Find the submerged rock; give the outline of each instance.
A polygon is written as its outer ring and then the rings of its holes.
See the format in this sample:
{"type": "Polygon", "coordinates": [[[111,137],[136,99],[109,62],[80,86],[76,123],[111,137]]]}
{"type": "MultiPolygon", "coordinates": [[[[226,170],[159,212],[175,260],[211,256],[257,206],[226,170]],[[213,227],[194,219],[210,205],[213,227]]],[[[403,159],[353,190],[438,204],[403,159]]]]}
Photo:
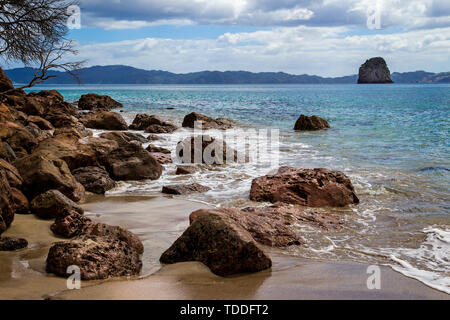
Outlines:
{"type": "Polygon", "coordinates": [[[146,149],[148,152],[153,153],[160,153],[171,154],[171,151],[167,149],[150,144],[146,149]]]}
{"type": "Polygon", "coordinates": [[[177,165],[176,175],[179,175],[192,174],[196,172],[197,172],[197,168],[194,166],[179,165],[178,167],[177,165]]]}
{"type": "Polygon", "coordinates": [[[186,115],[183,121],[182,125],[183,127],[194,128],[195,123],[200,124],[203,130],[216,129],[220,129],[224,130],[232,128],[236,123],[236,122],[230,119],[224,118],[219,118],[215,119],[199,113],[193,112],[193,113],[186,115]]]}
{"type": "Polygon", "coordinates": [[[13,251],[22,249],[27,247],[28,246],[28,242],[26,239],[18,238],[6,237],[2,237],[4,238],[0,238],[0,251],[13,251]]]}
{"type": "Polygon", "coordinates": [[[194,184],[184,184],[176,185],[164,186],[162,189],[162,193],[176,195],[185,195],[193,193],[202,193],[212,190],[209,187],[201,185],[197,183],[192,183],[194,184]]]}
{"type": "Polygon", "coordinates": [[[347,205],[360,203],[355,193],[353,186],[350,180],[346,175],[339,171],[324,169],[299,169],[288,167],[283,167],[274,175],[268,175],[253,180],[249,198],[254,201],[281,202],[312,207],[342,207],[347,205]]]}
{"type": "Polygon", "coordinates": [[[359,84],[382,83],[393,83],[390,75],[390,71],[387,65],[385,60],[381,57],[376,57],[368,60],[362,65],[359,70],[359,75],[358,82],[359,84]]]}
{"type": "Polygon", "coordinates": [[[109,111],[113,109],[123,107],[123,105],[110,97],[105,95],[91,94],[81,95],[80,101],[79,99],[78,104],[79,109],[83,110],[100,111],[109,111]]]}
{"type": "Polygon", "coordinates": [[[330,127],[327,121],[321,118],[314,115],[312,116],[306,116],[302,114],[295,123],[294,130],[309,131],[319,130],[326,129],[330,128],[330,127]]]}
{"type": "Polygon", "coordinates": [[[225,276],[242,273],[259,271],[270,268],[272,264],[270,259],[258,246],[249,233],[240,226],[232,219],[223,215],[213,212],[199,212],[193,222],[188,228],[174,243],[168,250],[163,253],[160,259],[162,263],[169,264],[188,261],[198,261],[203,263],[210,268],[212,272],[220,276],[225,276]]]}

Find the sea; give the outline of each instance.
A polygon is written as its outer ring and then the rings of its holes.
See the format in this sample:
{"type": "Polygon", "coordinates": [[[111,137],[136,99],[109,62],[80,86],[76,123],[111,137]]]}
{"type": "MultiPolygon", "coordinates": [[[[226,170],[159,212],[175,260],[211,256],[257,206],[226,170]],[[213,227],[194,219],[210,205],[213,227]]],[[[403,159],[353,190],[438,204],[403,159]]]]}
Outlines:
{"type": "MultiPolygon", "coordinates": [[[[251,183],[254,178],[274,172],[273,159],[277,159],[276,165],[303,168],[325,168],[343,171],[351,179],[361,203],[347,208],[304,209],[339,215],[344,222],[344,228],[337,230],[314,229],[310,226],[294,226],[306,245],[285,249],[283,254],[321,260],[349,260],[375,265],[385,265],[409,277],[416,279],[433,288],[450,294],[450,103],[450,84],[330,85],[315,85],[52,85],[35,87],[31,91],[57,89],[69,101],[77,101],[82,94],[93,93],[108,95],[122,103],[121,114],[130,125],[137,113],[155,114],[180,125],[185,115],[194,111],[213,117],[227,117],[240,122],[237,127],[226,131],[225,140],[242,136],[244,131],[276,132],[279,143],[269,146],[258,161],[217,166],[198,165],[199,172],[186,176],[175,176],[176,163],[167,165],[161,178],[155,181],[123,182],[106,195],[158,195],[163,185],[196,182],[211,187],[211,192],[189,196],[190,200],[203,202],[219,207],[245,207],[259,205],[248,200],[251,183]],[[331,129],[313,132],[295,132],[293,127],[300,114],[321,116],[329,122],[331,129]]],[[[192,134],[192,130],[182,128],[171,134],[162,134],[163,140],[153,141],[155,145],[173,150],[174,157],[177,143],[192,134]]],[[[224,131],[208,130],[206,134],[223,138],[224,131]]]]}

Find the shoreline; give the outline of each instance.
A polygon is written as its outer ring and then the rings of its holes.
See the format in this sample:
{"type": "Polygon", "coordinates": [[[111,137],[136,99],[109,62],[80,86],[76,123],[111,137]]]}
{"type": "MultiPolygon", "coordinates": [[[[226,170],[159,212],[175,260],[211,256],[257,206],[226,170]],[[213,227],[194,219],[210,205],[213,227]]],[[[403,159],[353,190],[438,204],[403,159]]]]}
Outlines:
{"type": "Polygon", "coordinates": [[[48,227],[52,222],[41,220],[31,215],[16,217],[20,223],[15,223],[6,233],[7,235],[26,236],[30,242],[28,250],[11,253],[0,253],[0,260],[2,268],[0,274],[0,287],[8,289],[0,291],[0,299],[141,299],[230,299],[383,299],[450,299],[449,295],[429,287],[414,279],[409,278],[385,266],[381,266],[381,290],[368,290],[366,283],[368,277],[366,264],[346,261],[335,262],[314,260],[290,256],[273,249],[267,249],[273,261],[273,267],[267,271],[224,278],[212,274],[206,266],[196,262],[189,262],[161,266],[158,261],[160,255],[184,230],[188,223],[189,212],[208,206],[179,198],[170,198],[159,196],[123,196],[115,195],[110,197],[91,196],[83,206],[88,216],[104,223],[120,225],[137,234],[144,244],[145,250],[142,258],[144,265],[141,275],[126,280],[122,278],[114,278],[109,280],[82,282],[82,290],[67,291],[65,279],[45,274],[45,258],[51,242],[64,240],[52,235],[48,227]],[[29,232],[31,224],[34,228],[33,233],[29,232]],[[159,231],[150,232],[150,227],[159,231]]]}

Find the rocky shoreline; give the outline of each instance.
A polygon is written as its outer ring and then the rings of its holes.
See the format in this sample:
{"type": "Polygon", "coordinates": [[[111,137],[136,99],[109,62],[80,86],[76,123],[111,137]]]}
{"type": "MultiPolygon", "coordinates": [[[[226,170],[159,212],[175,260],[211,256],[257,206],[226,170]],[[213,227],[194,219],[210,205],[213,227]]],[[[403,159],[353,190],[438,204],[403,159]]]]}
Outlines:
{"type": "MultiPolygon", "coordinates": [[[[118,181],[158,180],[164,173],[164,165],[173,161],[169,150],[151,145],[144,149],[143,144],[159,139],[158,134],[170,134],[179,129],[173,122],[161,120],[157,115],[138,114],[129,128],[120,114],[110,110],[123,106],[109,97],[90,94],[82,96],[77,104],[66,102],[60,93],[54,90],[27,94],[20,90],[14,90],[12,83],[0,69],[0,83],[6,93],[0,95],[0,235],[14,223],[14,214],[33,214],[42,219],[55,221],[50,228],[54,234],[67,240],[54,243],[47,254],[46,271],[65,278],[69,267],[74,265],[80,268],[82,280],[105,279],[139,274],[142,268],[141,256],[145,248],[137,236],[122,228],[94,222],[85,216],[80,204],[86,199],[86,192],[102,194],[115,187],[118,181]],[[91,129],[108,131],[95,138],[91,129]],[[148,136],[127,131],[128,129],[144,131],[148,136]]],[[[297,223],[313,225],[322,228],[339,228],[342,223],[337,217],[305,212],[304,207],[341,207],[358,204],[359,200],[349,179],[341,172],[324,169],[302,169],[283,167],[275,174],[254,179],[250,192],[250,199],[257,202],[272,202],[271,206],[259,208],[199,210],[190,215],[190,226],[159,259],[164,264],[192,261],[202,262],[215,274],[222,276],[266,270],[273,265],[265,247],[302,246],[302,240],[291,227],[297,223]]],[[[205,135],[187,137],[177,145],[177,155],[184,164],[177,167],[177,174],[188,175],[196,171],[188,163],[224,164],[226,159],[250,161],[224,142],[205,135]],[[205,150],[221,150],[212,154],[213,163],[205,157],[196,158],[196,151],[204,155],[205,150]]],[[[226,130],[236,125],[235,121],[223,118],[215,119],[195,112],[185,116],[182,127],[193,128],[200,122],[203,130],[213,129],[226,130]]],[[[295,126],[294,130],[321,130],[331,127],[324,119],[301,115],[295,126]]],[[[179,195],[206,191],[210,188],[197,184],[164,186],[162,193],[179,195]]],[[[3,237],[0,241],[0,250],[26,250],[26,239],[3,237]]]]}

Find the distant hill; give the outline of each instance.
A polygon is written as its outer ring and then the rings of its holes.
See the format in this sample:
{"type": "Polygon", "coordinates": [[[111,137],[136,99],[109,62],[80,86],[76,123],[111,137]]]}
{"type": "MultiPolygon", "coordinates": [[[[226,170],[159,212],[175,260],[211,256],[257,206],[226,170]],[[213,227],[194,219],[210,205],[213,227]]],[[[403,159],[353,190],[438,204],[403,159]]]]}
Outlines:
{"type": "MultiPolygon", "coordinates": [[[[329,78],[312,75],[293,75],[281,72],[269,72],[255,73],[244,71],[228,71],[224,72],[214,71],[206,71],[183,74],[177,74],[165,71],[155,70],[148,71],[127,66],[117,65],[113,66],[96,66],[80,69],[80,77],[83,84],[340,84],[357,83],[358,75],[353,75],[341,77],[329,78]]],[[[415,71],[417,72],[395,73],[391,75],[393,81],[399,83],[446,83],[450,82],[450,72],[436,74],[423,71],[415,71]]],[[[11,78],[14,83],[27,83],[33,76],[35,70],[32,68],[17,68],[4,71],[11,78]]],[[[75,84],[78,82],[65,72],[52,71],[50,74],[56,75],[58,77],[47,80],[45,84],[75,84]]]]}

